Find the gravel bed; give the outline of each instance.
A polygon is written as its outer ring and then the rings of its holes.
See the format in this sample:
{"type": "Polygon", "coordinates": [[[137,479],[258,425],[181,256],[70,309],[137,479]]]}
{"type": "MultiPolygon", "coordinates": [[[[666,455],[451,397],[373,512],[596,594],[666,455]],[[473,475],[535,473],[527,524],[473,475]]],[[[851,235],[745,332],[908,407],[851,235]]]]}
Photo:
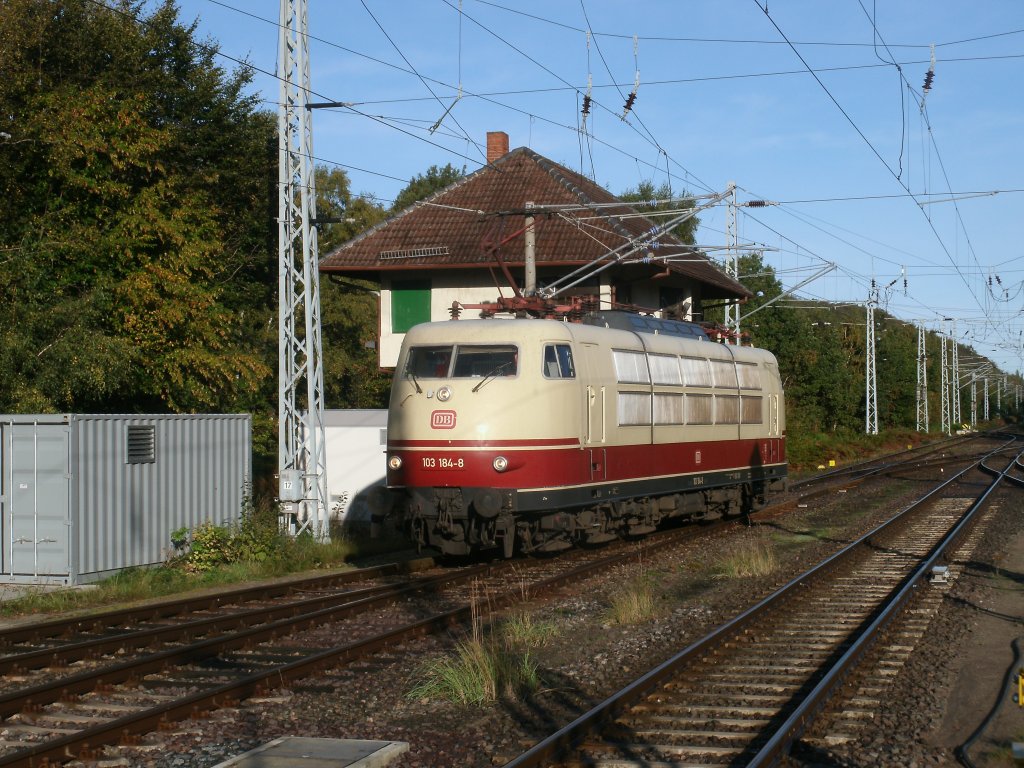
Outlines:
{"type": "MultiPolygon", "coordinates": [[[[884,697],[884,704],[873,723],[857,740],[821,753],[795,751],[790,766],[907,766],[963,766],[956,752],[977,729],[999,700],[1004,674],[1012,659],[1010,643],[1024,632],[1024,521],[1020,489],[1004,491],[984,521],[984,532],[975,550],[964,560],[956,560],[965,570],[945,595],[940,609],[884,697]]],[[[1024,740],[1024,719],[1013,702],[1003,698],[1000,710],[1005,716],[986,727],[983,738],[970,752],[971,763],[978,768],[1010,768],[1015,765],[1009,754],[1009,742],[1024,740]]]]}
{"type": "Polygon", "coordinates": [[[159,748],[119,750],[125,765],[153,768],[204,768],[282,736],[373,739],[407,741],[411,750],[392,765],[401,768],[500,766],[533,743],[564,724],[815,563],[848,540],[847,527],[862,532],[913,499],[920,484],[909,481],[871,481],[851,493],[819,498],[805,508],[768,518],[754,528],[711,532],[637,566],[612,569],[564,591],[560,597],[530,607],[532,619],[556,626],[554,636],[536,653],[541,666],[542,688],[525,701],[510,697],[492,705],[477,707],[408,696],[408,692],[423,678],[423,664],[450,651],[452,637],[426,638],[388,655],[331,670],[262,699],[249,699],[236,709],[217,710],[209,719],[182,724],[178,730],[159,735],[159,748]],[[779,566],[770,578],[722,577],[718,564],[743,538],[766,528],[773,533],[779,566]],[[608,618],[611,595],[625,582],[637,577],[638,570],[655,585],[661,610],[657,618],[634,625],[617,625],[608,618]]]}

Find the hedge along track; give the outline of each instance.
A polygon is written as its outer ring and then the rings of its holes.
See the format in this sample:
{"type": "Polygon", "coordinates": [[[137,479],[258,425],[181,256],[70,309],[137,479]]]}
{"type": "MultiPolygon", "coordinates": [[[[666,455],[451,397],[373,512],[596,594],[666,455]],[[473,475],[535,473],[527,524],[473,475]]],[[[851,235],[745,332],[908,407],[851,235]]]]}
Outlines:
{"type": "Polygon", "coordinates": [[[943,483],[892,518],[726,624],[651,671],[507,764],[506,768],[548,765],[627,767],[772,765],[780,760],[886,626],[930,576],[933,568],[968,528],[993,491],[1022,458],[1014,446],[1015,458],[998,471],[988,467],[1006,447],[989,454],[943,483]]]}
{"type": "MultiPolygon", "coordinates": [[[[493,611],[536,597],[634,559],[643,559],[709,531],[708,527],[689,526],[636,542],[615,542],[599,550],[572,550],[550,560],[504,561],[415,578],[396,585],[376,585],[338,595],[320,595],[280,605],[247,608],[231,616],[206,617],[168,626],[126,627],[126,611],[109,614],[122,632],[102,631],[90,651],[85,641],[10,653],[1,663],[39,669],[15,689],[0,694],[0,766],[40,766],[95,759],[104,745],[137,743],[139,735],[270,690],[323,669],[366,656],[423,635],[467,623],[476,607],[466,601],[471,594],[493,611]],[[301,632],[330,624],[330,647],[304,647],[301,632]],[[158,645],[123,656],[120,650],[149,643],[158,645]],[[185,639],[193,630],[206,635],[203,639],[185,639]],[[358,620],[343,618],[358,613],[358,620]]],[[[73,627],[107,626],[102,615],[70,621],[73,627]]],[[[176,600],[172,609],[153,606],[143,610],[170,612],[182,619],[189,613],[176,600]]],[[[59,622],[47,622],[41,635],[56,639],[59,622]]],[[[15,627],[8,633],[24,642],[30,627],[15,627]]]]}

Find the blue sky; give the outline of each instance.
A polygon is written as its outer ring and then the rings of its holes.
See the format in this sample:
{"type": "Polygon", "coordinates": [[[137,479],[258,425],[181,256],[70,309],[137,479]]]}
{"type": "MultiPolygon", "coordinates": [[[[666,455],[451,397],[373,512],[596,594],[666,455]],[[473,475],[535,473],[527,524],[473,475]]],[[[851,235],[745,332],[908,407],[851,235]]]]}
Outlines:
{"type": "MultiPolygon", "coordinates": [[[[479,169],[487,131],[506,131],[512,147],[527,146],[619,193],[648,180],[702,195],[737,183],[739,202],[763,198],[781,205],[738,209],[739,241],[759,246],[786,286],[795,285],[831,262],[838,268],[800,289],[799,296],[839,302],[865,302],[874,277],[883,307],[898,317],[948,332],[955,317],[957,336],[1009,372],[1024,370],[1024,263],[1018,231],[1024,187],[1024,76],[1024,4],[1016,0],[982,0],[970,4],[948,0],[766,0],[733,0],[619,1],[593,0],[309,0],[312,88],[324,100],[352,103],[351,109],[314,110],[314,149],[320,163],[344,166],[355,190],[389,202],[410,178],[437,164],[479,169]],[[590,81],[593,103],[583,135],[580,131],[581,100],[590,81]],[[920,107],[933,44],[935,59],[933,86],[920,107]],[[622,119],[624,103],[639,76],[634,108],[622,119]]],[[[277,56],[278,0],[179,0],[183,20],[199,19],[199,34],[216,40],[225,54],[273,74],[277,56]]],[[[724,245],[727,210],[720,206],[701,215],[700,244],[724,245]]],[[[280,87],[271,75],[258,72],[253,85],[273,110],[280,87]]]]}

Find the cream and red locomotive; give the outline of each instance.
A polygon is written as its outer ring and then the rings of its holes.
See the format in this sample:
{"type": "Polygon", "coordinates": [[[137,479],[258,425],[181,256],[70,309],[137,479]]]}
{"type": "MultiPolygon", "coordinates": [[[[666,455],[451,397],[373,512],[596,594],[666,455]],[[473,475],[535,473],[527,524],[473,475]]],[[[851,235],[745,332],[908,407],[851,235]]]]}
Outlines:
{"type": "Polygon", "coordinates": [[[396,368],[389,407],[387,439],[387,487],[371,503],[375,528],[388,522],[407,532],[416,543],[456,555],[497,548],[508,558],[516,551],[541,552],[647,533],[669,518],[703,519],[755,510],[786,483],[784,398],[776,360],[767,350],[714,343],[698,325],[625,313],[607,312],[591,315],[582,323],[535,319],[456,320],[421,324],[407,332],[396,368]]]}

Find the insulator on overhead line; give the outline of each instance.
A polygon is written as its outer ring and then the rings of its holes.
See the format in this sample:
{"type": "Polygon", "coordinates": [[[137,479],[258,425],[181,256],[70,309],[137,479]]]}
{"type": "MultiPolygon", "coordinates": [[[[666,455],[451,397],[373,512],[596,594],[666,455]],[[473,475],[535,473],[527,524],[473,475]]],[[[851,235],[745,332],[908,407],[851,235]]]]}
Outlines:
{"type": "Polygon", "coordinates": [[[924,78],[923,90],[927,92],[931,90],[934,77],[934,70],[929,69],[924,78]]]}
{"type": "Polygon", "coordinates": [[[632,110],[638,93],[634,90],[629,95],[625,103],[623,113],[623,119],[626,114],[632,110]]]}
{"type": "Polygon", "coordinates": [[[592,100],[590,94],[584,96],[583,104],[581,114],[585,116],[589,114],[592,100]]]}

